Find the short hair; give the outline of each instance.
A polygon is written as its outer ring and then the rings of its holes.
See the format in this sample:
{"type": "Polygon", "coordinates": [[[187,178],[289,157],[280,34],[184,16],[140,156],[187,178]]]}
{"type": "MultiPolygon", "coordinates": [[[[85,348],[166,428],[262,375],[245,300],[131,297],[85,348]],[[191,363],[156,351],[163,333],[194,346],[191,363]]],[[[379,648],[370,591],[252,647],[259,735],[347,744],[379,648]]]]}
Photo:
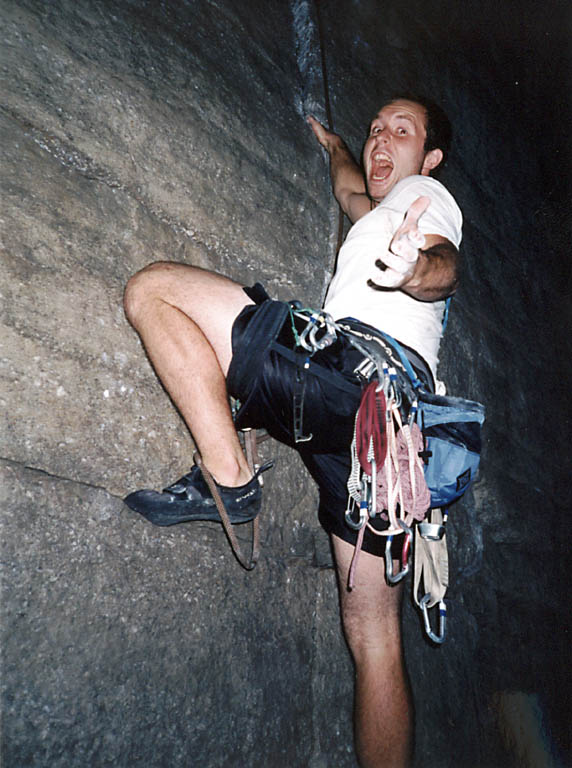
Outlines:
{"type": "Polygon", "coordinates": [[[407,100],[418,104],[424,108],[426,113],[426,119],[425,123],[426,133],[426,137],[424,147],[425,153],[435,149],[440,149],[443,153],[443,158],[440,164],[436,170],[440,170],[445,164],[450,150],[453,132],[450,120],[442,108],[436,103],[422,95],[410,93],[400,93],[393,96],[385,102],[384,106],[400,100],[407,100]]]}

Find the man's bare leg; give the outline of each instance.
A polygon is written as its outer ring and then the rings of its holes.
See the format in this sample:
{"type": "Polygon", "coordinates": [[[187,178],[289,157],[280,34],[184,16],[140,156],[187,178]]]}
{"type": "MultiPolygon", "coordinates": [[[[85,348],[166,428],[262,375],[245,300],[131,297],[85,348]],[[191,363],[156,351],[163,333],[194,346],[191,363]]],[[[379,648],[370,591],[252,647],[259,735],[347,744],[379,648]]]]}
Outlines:
{"type": "Polygon", "coordinates": [[[343,627],[355,665],[354,725],[357,755],[361,768],[403,768],[410,763],[412,748],[412,728],[413,714],[411,694],[403,657],[400,614],[402,586],[389,587],[384,580],[384,560],[361,551],[355,577],[355,585],[351,592],[347,590],[348,575],[354,551],[353,546],[333,534],[332,539],[337,569],[343,627]]]}
{"type": "Polygon", "coordinates": [[[239,486],[249,481],[251,476],[233,424],[229,406],[225,379],[231,359],[231,330],[235,318],[246,305],[253,303],[238,283],[212,272],[179,263],[159,262],[147,267],[132,277],[126,288],[124,304],[127,317],[139,334],[155,370],[186,422],[205,464],[220,485],[239,486]]]}

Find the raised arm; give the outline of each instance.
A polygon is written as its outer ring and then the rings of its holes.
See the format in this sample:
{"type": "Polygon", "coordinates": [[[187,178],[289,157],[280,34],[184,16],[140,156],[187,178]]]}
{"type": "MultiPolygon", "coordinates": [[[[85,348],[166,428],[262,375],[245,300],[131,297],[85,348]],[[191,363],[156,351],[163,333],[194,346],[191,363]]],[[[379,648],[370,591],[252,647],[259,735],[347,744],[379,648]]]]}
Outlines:
{"type": "Polygon", "coordinates": [[[333,192],[343,211],[353,223],[371,210],[370,200],[366,193],[365,181],[360,167],[339,135],[327,130],[322,124],[310,115],[307,119],[318,141],[328,152],[330,159],[330,170],[333,192]]]}
{"type": "Polygon", "coordinates": [[[418,228],[419,219],[431,203],[429,197],[419,197],[409,208],[403,222],[394,235],[384,258],[375,262],[381,271],[376,281],[368,280],[368,286],[378,290],[394,290],[399,289],[416,299],[424,301],[436,301],[446,298],[455,292],[458,282],[459,253],[456,247],[447,239],[439,235],[423,235],[418,228]]]}

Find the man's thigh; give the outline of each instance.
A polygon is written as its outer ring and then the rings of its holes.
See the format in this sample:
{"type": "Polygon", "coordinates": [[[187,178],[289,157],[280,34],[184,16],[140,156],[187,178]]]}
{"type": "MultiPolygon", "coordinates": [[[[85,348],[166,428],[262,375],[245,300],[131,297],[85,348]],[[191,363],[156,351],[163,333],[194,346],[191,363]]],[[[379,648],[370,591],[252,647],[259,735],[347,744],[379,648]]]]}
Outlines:
{"type": "Polygon", "coordinates": [[[228,370],[232,354],[231,345],[231,332],[234,321],[245,306],[253,303],[244,290],[242,285],[222,275],[194,266],[171,262],[158,262],[147,267],[136,276],[139,280],[147,282],[152,293],[182,312],[199,327],[213,348],[225,375],[228,370]]]}

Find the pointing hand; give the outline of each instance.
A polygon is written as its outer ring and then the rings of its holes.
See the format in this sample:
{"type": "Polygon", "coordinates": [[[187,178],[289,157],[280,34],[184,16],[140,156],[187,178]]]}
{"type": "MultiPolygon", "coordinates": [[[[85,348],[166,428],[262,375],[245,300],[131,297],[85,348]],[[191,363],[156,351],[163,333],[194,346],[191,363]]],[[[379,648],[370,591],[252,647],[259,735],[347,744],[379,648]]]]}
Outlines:
{"type": "Polygon", "coordinates": [[[409,208],[401,225],[394,234],[387,252],[382,260],[377,260],[376,265],[382,270],[376,281],[368,280],[368,285],[373,288],[382,289],[397,289],[406,284],[413,274],[419,258],[419,249],[423,248],[426,242],[425,237],[418,229],[418,223],[420,218],[430,205],[430,198],[424,196],[416,199],[409,208]]]}

